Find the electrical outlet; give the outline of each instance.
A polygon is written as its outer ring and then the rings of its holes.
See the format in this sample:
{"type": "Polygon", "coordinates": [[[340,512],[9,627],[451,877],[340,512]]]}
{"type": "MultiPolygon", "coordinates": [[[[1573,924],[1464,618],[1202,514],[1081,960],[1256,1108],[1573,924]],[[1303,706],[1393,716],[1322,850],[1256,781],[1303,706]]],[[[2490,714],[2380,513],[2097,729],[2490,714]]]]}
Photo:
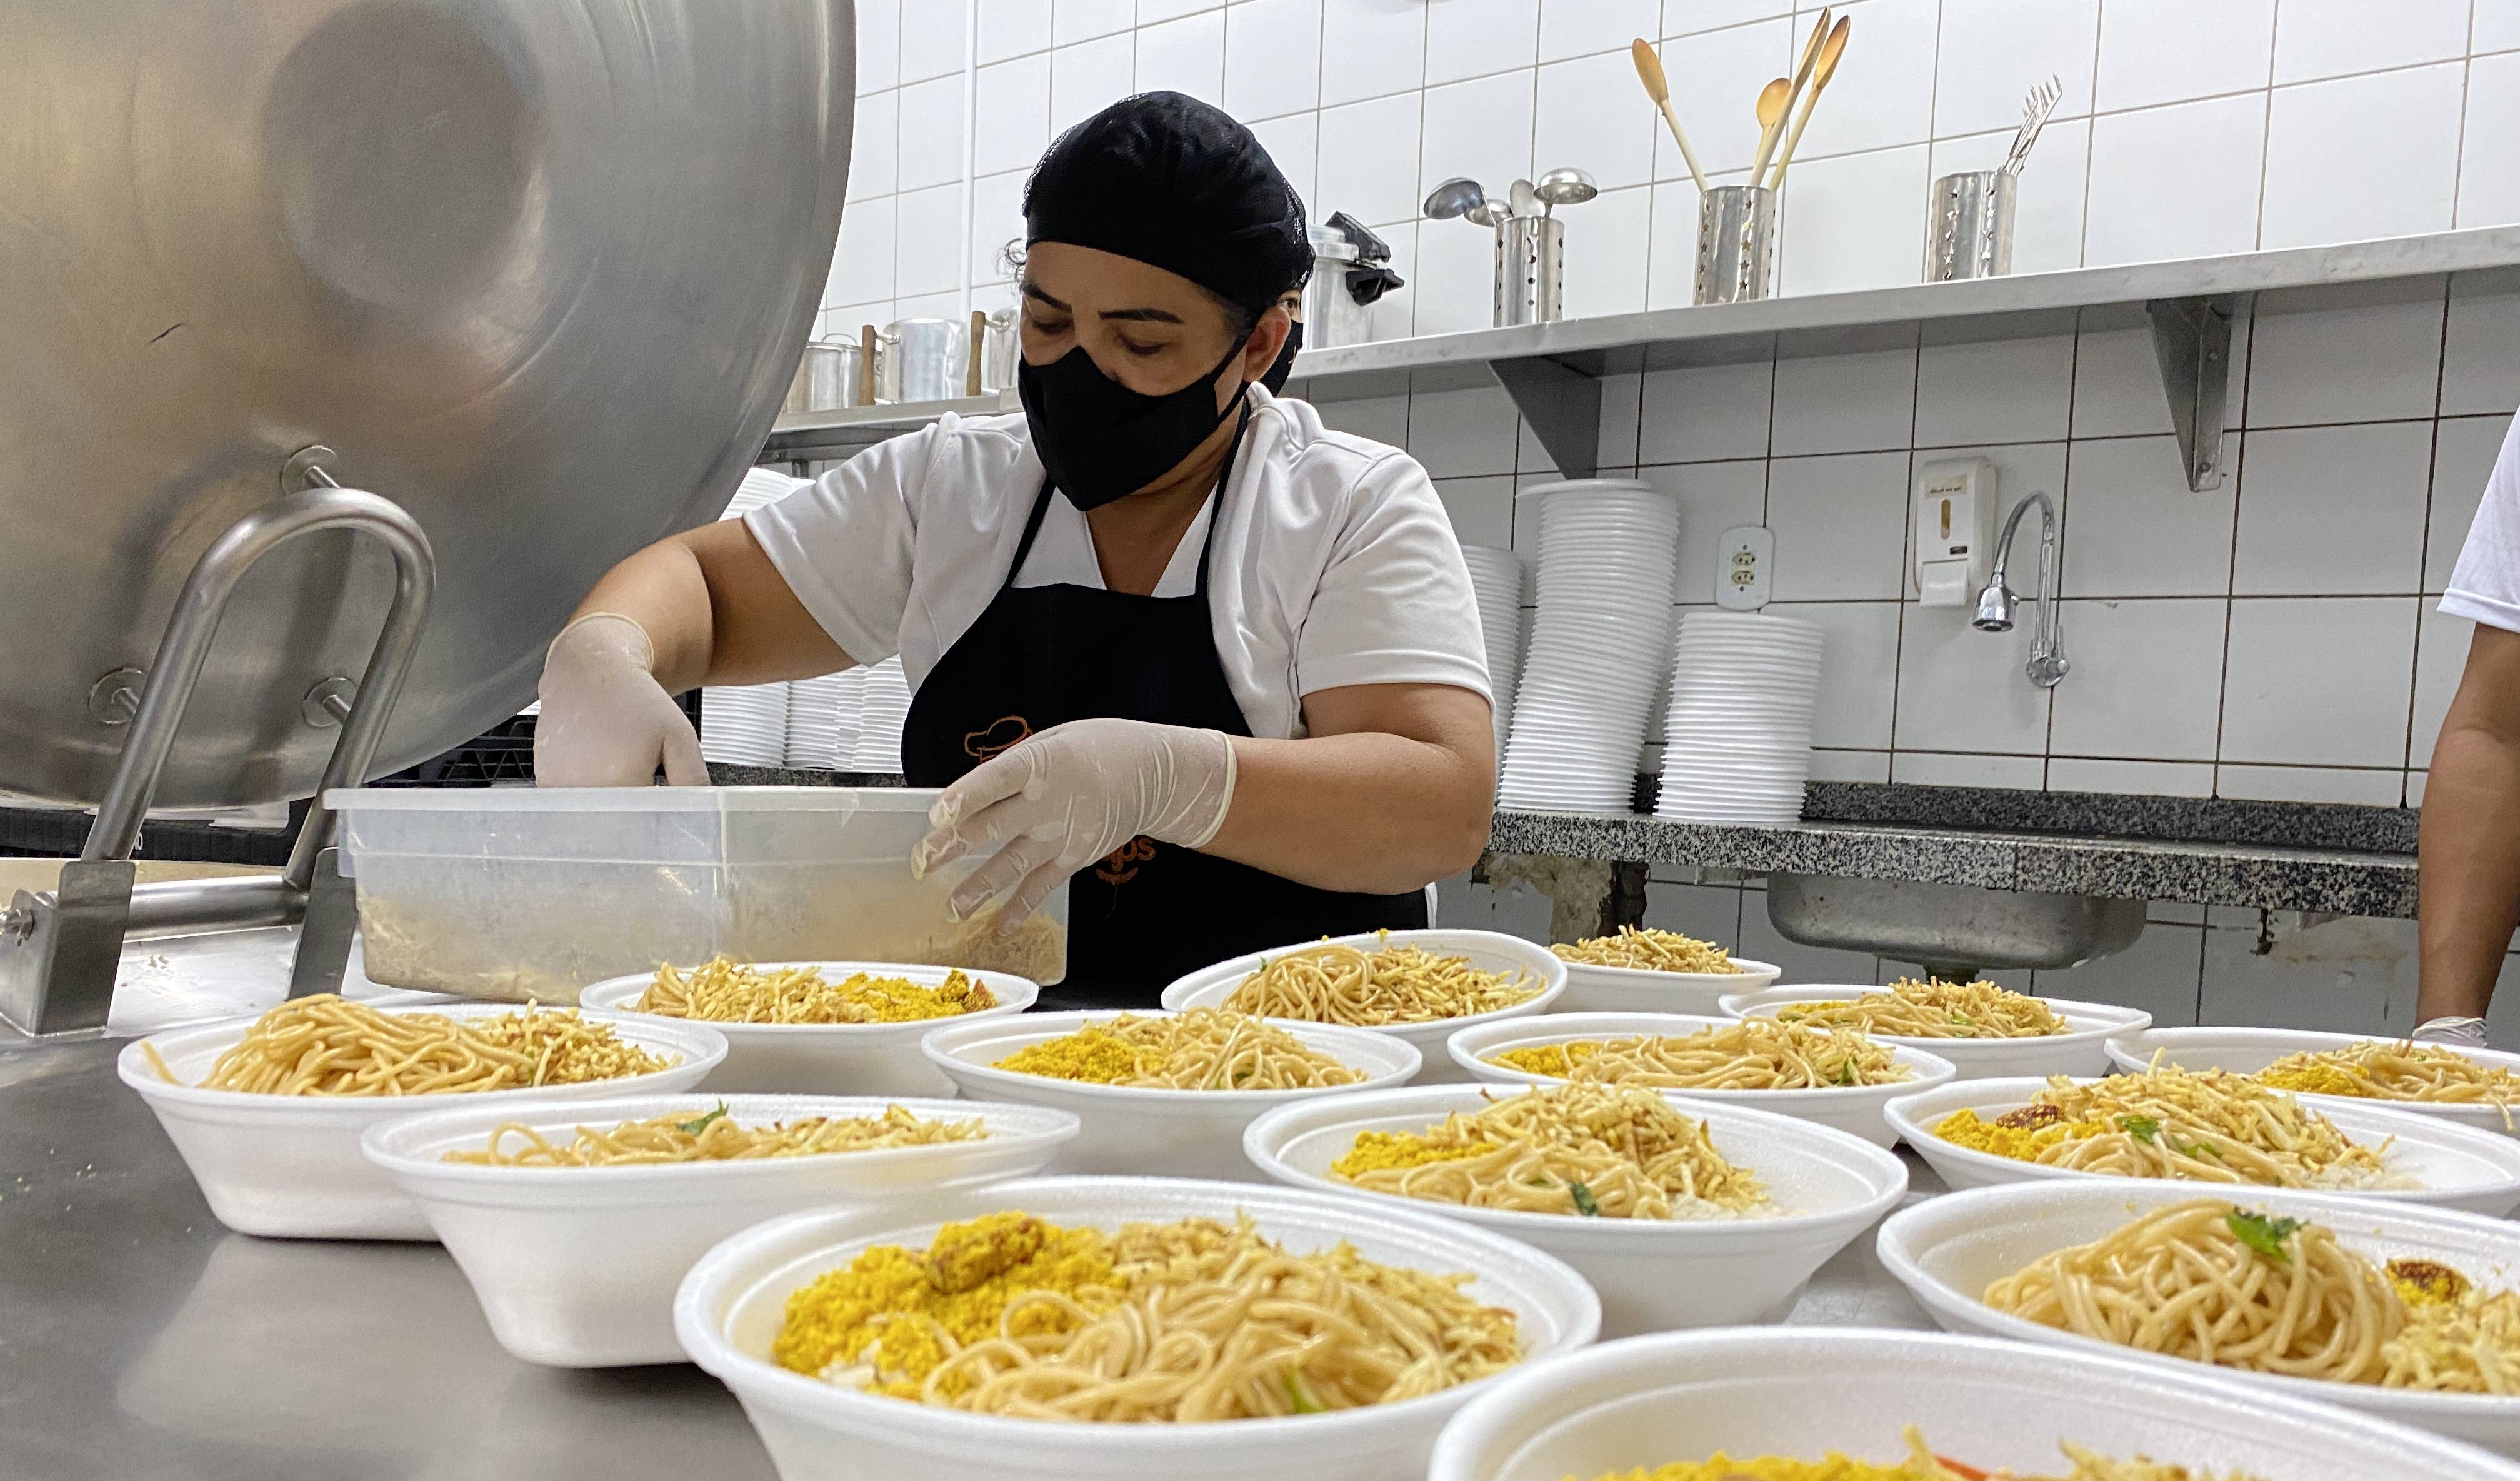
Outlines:
{"type": "Polygon", "coordinates": [[[1771,572],[1774,561],[1774,532],[1763,526],[1739,526],[1724,531],[1718,542],[1718,566],[1715,576],[1716,601],[1721,607],[1745,610],[1761,608],[1770,601],[1771,572]]]}

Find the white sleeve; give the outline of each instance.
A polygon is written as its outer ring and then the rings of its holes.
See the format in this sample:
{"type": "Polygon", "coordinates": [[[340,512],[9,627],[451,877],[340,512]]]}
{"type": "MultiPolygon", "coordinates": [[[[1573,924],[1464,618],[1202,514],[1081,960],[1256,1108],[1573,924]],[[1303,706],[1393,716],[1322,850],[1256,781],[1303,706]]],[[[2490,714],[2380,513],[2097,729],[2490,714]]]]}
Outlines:
{"type": "Polygon", "coordinates": [[[1412,458],[1396,452],[1375,461],[1361,477],[1347,527],[1341,530],[1302,624],[1296,651],[1297,695],[1365,684],[1413,683],[1449,685],[1491,696],[1476,602],[1457,537],[1427,474],[1412,458]]]}
{"type": "Polygon", "coordinates": [[[2452,574],[2440,603],[2440,611],[2508,630],[2520,631],[2520,419],[2516,419],[2499,451],[2452,574]]]}
{"type": "Polygon", "coordinates": [[[870,666],[896,653],[911,583],[920,496],[941,438],[937,425],[875,445],[779,501],[745,515],[745,525],[809,614],[851,658],[870,666]]]}

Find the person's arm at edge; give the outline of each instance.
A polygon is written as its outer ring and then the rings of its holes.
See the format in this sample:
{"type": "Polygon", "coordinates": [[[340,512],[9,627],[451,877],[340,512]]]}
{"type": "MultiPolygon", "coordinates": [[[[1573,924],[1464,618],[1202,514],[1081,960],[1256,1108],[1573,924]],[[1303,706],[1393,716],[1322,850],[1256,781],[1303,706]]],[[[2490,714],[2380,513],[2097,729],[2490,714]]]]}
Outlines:
{"type": "Polygon", "coordinates": [[[2520,915],[2520,634],[2480,622],[2475,629],[2465,668],[2436,743],[2424,794],[2419,841],[2419,985],[2415,1018],[2420,1023],[2447,1016],[2484,1016],[2520,915]]]}
{"type": "Polygon", "coordinates": [[[742,519],[723,519],[663,539],[628,557],[606,574],[578,606],[576,616],[604,612],[625,616],[645,630],[654,651],[651,671],[668,693],[678,694],[702,685],[744,685],[812,677],[851,666],[855,662],[808,612],[742,519]]]}

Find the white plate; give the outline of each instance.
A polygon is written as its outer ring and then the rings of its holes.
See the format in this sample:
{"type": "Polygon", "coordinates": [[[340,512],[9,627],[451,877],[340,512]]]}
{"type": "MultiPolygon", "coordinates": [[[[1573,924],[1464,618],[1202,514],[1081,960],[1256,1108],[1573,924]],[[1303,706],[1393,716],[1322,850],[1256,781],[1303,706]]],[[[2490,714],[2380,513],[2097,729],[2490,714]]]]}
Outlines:
{"type": "MultiPolygon", "coordinates": [[[[2109,1039],[2104,1049],[2110,1063],[2135,1073],[2146,1068],[2155,1051],[2165,1051],[2164,1061],[2194,1070],[2222,1068],[2252,1075],[2291,1053],[2334,1051],[2387,1037],[2268,1028],[2227,1027],[2176,1027],[2129,1030],[2109,1039]]],[[[2340,1103],[2381,1106],[2443,1119],[2498,1133],[2515,1134],[2513,1119],[2490,1103],[2462,1104],[2333,1096],[2304,1093],[2302,1099],[2326,1110],[2340,1103]]],[[[2520,1055],[2463,1047],[2455,1052],[2485,1066],[2520,1072],[2520,1055]]]]}
{"type": "MultiPolygon", "coordinates": [[[[1507,1051],[1587,1040],[1638,1037],[1684,1037],[1708,1028],[1729,1027],[1737,1020],[1725,1017],[1664,1013],[1555,1013],[1540,1021],[1497,1023],[1458,1031],[1448,1042],[1448,1053],[1466,1074],[1483,1081],[1502,1084],[1554,1084],[1557,1079],[1488,1062],[1491,1056],[1507,1051]]],[[[1816,1089],[1740,1091],[1672,1090],[1694,1100],[1744,1105],[1812,1121],[1851,1134],[1879,1148],[1892,1146],[1897,1139],[1883,1108],[1897,1097],[1949,1082],[1955,1073],[1950,1062],[1929,1052],[1904,1046],[1890,1046],[1893,1060],[1910,1068],[1915,1078],[1891,1084],[1816,1089]]]]}
{"type": "MultiPolygon", "coordinates": [[[[366,1128],[442,1105],[492,1108],[512,1114],[534,1104],[682,1092],[698,1084],[726,1055],[725,1039],[708,1026],[582,1010],[586,1021],[609,1024],[622,1042],[676,1057],[678,1061],[660,1072],[575,1085],[420,1097],[296,1097],[203,1089],[197,1085],[222,1054],[242,1040],[255,1016],[160,1033],[126,1045],[115,1060],[118,1076],[149,1102],[220,1222],[239,1233],[281,1236],[428,1240],[434,1235],[418,1206],[361,1154],[360,1138],[366,1128]],[[146,1055],[153,1045],[183,1084],[165,1082],[146,1055]]],[[[466,1021],[519,1011],[518,1004],[434,1004],[410,1010],[466,1021]]]]}
{"type": "Polygon", "coordinates": [[[501,1346],[523,1361],[565,1368],[681,1362],[672,1324],[673,1292],[690,1267],[717,1241],[763,1220],[816,1206],[922,1206],[933,1193],[1038,1172],[1078,1130],[1076,1116],[1049,1108],[973,1101],[865,1098],[683,1095],[510,1108],[439,1110],[371,1127],[361,1138],[364,1154],[415,1201],[468,1279],[501,1346]],[[988,1139],[845,1154],[588,1168],[485,1166],[445,1162],[444,1152],[480,1149],[497,1127],[514,1119],[562,1144],[579,1128],[675,1114],[704,1115],[721,1104],[738,1124],[754,1126],[810,1117],[877,1117],[896,1103],[926,1119],[984,1121],[988,1139]]]}
{"type": "Polygon", "coordinates": [[[1289,1090],[1168,1090],[1073,1081],[998,1068],[997,1062],[1027,1047],[1118,1016],[1109,1010],[1029,1014],[986,1022],[932,1025],[919,1047],[923,1057],[968,1097],[1058,1108],[1081,1118],[1081,1133],[1060,1151],[1055,1171],[1079,1174],[1131,1174],[1226,1179],[1254,1177],[1240,1151],[1243,1130],[1255,1117],[1290,1101],[1404,1084],[1418,1072],[1423,1059],[1413,1044],[1363,1029],[1275,1020],[1299,1040],[1369,1076],[1355,1085],[1289,1090]]]}
{"type": "Polygon", "coordinates": [[[1557,1006],[1559,1012],[1619,1012],[1714,1014],[1724,994],[1753,992],[1773,985],[1781,973],[1778,965],[1733,957],[1734,964],[1745,969],[1738,973],[1683,973],[1567,962],[1568,987],[1557,1006]]]}
{"type": "Polygon", "coordinates": [[[2118,1459],[2145,1454],[2218,1477],[2236,1471],[2274,1481],[2520,1481],[2520,1466],[2456,1443],[2327,1406],[2121,1357],[2053,1349],[2029,1357],[2019,1344],[1928,1333],[1799,1326],[1663,1334],[1610,1343],[1500,1378],[1444,1429],[1427,1481],[1567,1481],[1707,1459],[1718,1448],[1736,1458],[1776,1454],[1813,1461],[1834,1449],[1889,1464],[1905,1458],[1902,1426],[1917,1423],[1934,1449],[1980,1466],[2053,1477],[2069,1469],[2056,1444],[2068,1440],[2118,1459]]]}
{"type": "MultiPolygon", "coordinates": [[[[1444,1046],[1451,1034],[1464,1027],[1538,1014],[1549,1010],[1565,990],[1565,965],[1544,947],[1515,936],[1495,932],[1442,928],[1378,933],[1371,932],[1334,938],[1335,943],[1372,951],[1381,946],[1418,946],[1434,955],[1465,957],[1476,970],[1508,974],[1521,970],[1540,983],[1538,994],[1507,1009],[1462,1017],[1374,1027],[1364,1030],[1403,1039],[1418,1049],[1424,1060],[1418,1077],[1427,1083],[1467,1079],[1445,1055],[1444,1046]]],[[[1219,1005],[1246,978],[1276,957],[1323,943],[1305,942],[1223,962],[1189,974],[1166,987],[1160,1001],[1167,1010],[1219,1005]]]]}
{"type": "Polygon", "coordinates": [[[875,1244],[924,1246],[941,1224],[1012,1208],[1060,1224],[1115,1229],[1124,1222],[1252,1216],[1264,1235],[1303,1252],[1349,1242],[1369,1259],[1431,1272],[1471,1274],[1470,1294],[1515,1312],[1528,1363],[1582,1347],[1598,1333],[1600,1306],[1590,1286],[1564,1263],[1484,1230],[1417,1210],[1261,1185],[1114,1178],[1027,1180],[940,1196],[923,1223],[907,1227],[895,1216],[841,1212],[803,1213],[756,1227],[718,1245],[686,1278],[675,1303],[676,1333],[692,1359],[735,1390],[783,1481],[1388,1481],[1418,1476],[1443,1421],[1503,1374],[1409,1401],[1333,1414],[1213,1423],[1068,1424],[968,1414],[847,1390],[782,1369],[767,1359],[789,1293],[875,1244]]]}
{"type": "MultiPolygon", "coordinates": [[[[2149,1012],[2110,1005],[2040,998],[2073,1028],[2070,1033],[2035,1038],[1937,1039],[1873,1033],[1882,1042],[1920,1047],[1953,1062],[1960,1081],[2054,1074],[2093,1076],[2107,1070],[2105,1043],[2114,1035],[2139,1031],[2151,1022],[2149,1012]]],[[[1887,986],[1807,984],[1727,994],[1719,1000],[1719,1010],[1735,1017],[1773,1017],[1782,1006],[1890,995],[1887,986]]]]}
{"type": "MultiPolygon", "coordinates": [[[[2088,1338],[1991,1308],[1980,1299],[1986,1286],[2059,1248],[2097,1240],[2153,1208],[2221,1193],[2185,1184],[2123,1182],[2114,1187],[2017,1184],[1950,1194],[1903,1211],[1885,1224],[1877,1243],[1883,1264],[1947,1329],[2042,1344],[2053,1349],[2120,1355],[2162,1370],[2172,1380],[2203,1373],[2265,1392],[2334,1404],[2491,1448],[2507,1456],[2520,1455],[2520,1397],[2426,1393],[2225,1369],[2088,1338]]],[[[2490,1289],[2509,1286],[2520,1272],[2520,1230],[2505,1220],[2342,1194],[2253,1188],[2232,1194],[2239,1206],[2328,1226],[2342,1242],[2379,1263],[2394,1257],[2425,1258],[2451,1264],[2490,1289]]],[[[2471,1473],[2407,1470],[2402,1475],[2471,1473]]]]}
{"type": "MultiPolygon", "coordinates": [[[[2338,1101],[2317,1107],[2349,1141],[2375,1147],[2394,1139],[2383,1158],[2389,1169],[2420,1180],[2421,1189],[2362,1190],[2356,1196],[2452,1207],[2499,1216],[2520,1205],[2520,1141],[2432,1118],[2380,1108],[2375,1102],[2338,1101]]],[[[2029,1102],[2047,1084],[2041,1077],[1965,1081],[1902,1096],[1885,1108],[1891,1123],[1954,1189],[2035,1181],[2105,1182],[2120,1187],[2139,1181],[2023,1161],[1955,1144],[1932,1134],[1931,1127],[1962,1108],[1972,1108],[1988,1121],[2029,1102]]],[[[2191,1191],[2246,1187],[2177,1180],[2161,1180],[2191,1191]]]]}
{"type": "MultiPolygon", "coordinates": [[[[988,987],[999,1003],[991,1009],[949,1018],[863,1024],[759,1024],[709,1022],[728,1042],[728,1055],[701,1087],[713,1092],[878,1096],[953,1096],[954,1085],[916,1051],[925,1032],[942,1024],[1013,1016],[1031,1007],[1040,992],[1034,981],[1009,973],[966,969],[965,974],[988,987]]],[[[939,966],[859,962],[784,962],[755,965],[758,970],[773,971],[811,965],[834,983],[860,972],[933,986],[943,983],[953,969],[939,966]]],[[[664,1022],[705,1021],[640,1013],[632,1007],[653,982],[653,972],[607,979],[582,990],[580,1003],[664,1022]]]]}
{"type": "Polygon", "coordinates": [[[1704,1121],[1726,1160],[1758,1173],[1779,1212],[1775,1217],[1700,1220],[1600,1219],[1467,1207],[1363,1190],[1328,1173],[1363,1131],[1413,1132],[1513,1096],[1478,1085],[1418,1087],[1336,1098],[1279,1108],[1250,1125],[1243,1146],[1252,1162],[1280,1182],[1390,1205],[1429,1210],[1511,1236],[1566,1261],[1591,1282],[1602,1300],[1604,1335],[1784,1320],[1815,1271],[1898,1204],[1909,1184],[1901,1159],[1841,1131],[1731,1103],[1666,1096],[1682,1112],[1704,1121]]]}

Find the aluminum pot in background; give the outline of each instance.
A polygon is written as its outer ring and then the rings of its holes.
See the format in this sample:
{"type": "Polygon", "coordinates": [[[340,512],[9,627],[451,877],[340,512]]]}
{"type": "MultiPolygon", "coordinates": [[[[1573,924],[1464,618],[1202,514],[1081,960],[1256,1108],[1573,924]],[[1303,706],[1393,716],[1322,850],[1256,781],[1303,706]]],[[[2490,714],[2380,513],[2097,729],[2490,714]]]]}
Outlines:
{"type": "Polygon", "coordinates": [[[861,404],[861,349],[857,343],[842,341],[813,341],[806,346],[783,409],[784,414],[794,415],[849,409],[861,404]]]}
{"type": "Polygon", "coordinates": [[[980,388],[984,394],[1002,392],[1014,388],[1020,350],[1017,311],[1012,307],[987,312],[982,335],[980,388]]]}
{"type": "Polygon", "coordinates": [[[968,328],[944,319],[896,320],[878,334],[876,373],[878,402],[895,404],[960,399],[965,395],[968,359],[968,328]]]}
{"type": "Polygon", "coordinates": [[[2018,176],[2000,169],[1948,174],[1933,181],[1929,198],[1929,237],[1924,271],[1927,282],[1955,281],[2007,275],[2011,267],[2018,176]]]}

